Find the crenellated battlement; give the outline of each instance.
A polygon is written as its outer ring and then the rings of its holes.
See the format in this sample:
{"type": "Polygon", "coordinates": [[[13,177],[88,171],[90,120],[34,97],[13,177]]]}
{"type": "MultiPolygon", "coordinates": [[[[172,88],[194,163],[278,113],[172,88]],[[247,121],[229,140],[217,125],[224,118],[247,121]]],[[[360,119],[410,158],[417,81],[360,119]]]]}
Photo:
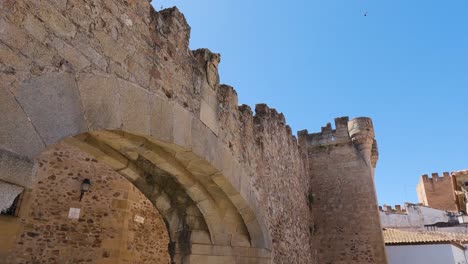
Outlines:
{"type": "Polygon", "coordinates": [[[375,167],[378,159],[378,152],[377,143],[374,137],[374,131],[372,121],[370,118],[364,117],[360,117],[349,120],[349,117],[340,117],[335,119],[335,129],[332,128],[331,123],[329,123],[325,126],[321,128],[321,132],[309,134],[307,130],[298,131],[299,141],[307,147],[311,148],[342,144],[352,142],[362,155],[366,162],[370,166],[375,167]]]}
{"type": "Polygon", "coordinates": [[[255,117],[259,118],[262,117],[266,117],[276,119],[281,123],[286,125],[286,121],[283,113],[278,112],[275,108],[271,108],[266,104],[262,103],[260,104],[256,104],[255,107],[255,117]]]}
{"type": "Polygon", "coordinates": [[[451,180],[451,174],[448,172],[443,172],[440,176],[438,172],[434,173],[431,173],[431,177],[427,174],[425,174],[421,176],[421,180],[424,182],[431,183],[444,181],[449,180],[451,180]]]}
{"type": "Polygon", "coordinates": [[[448,172],[444,172],[440,174],[436,172],[430,175],[426,174],[422,175],[416,187],[419,202],[427,206],[438,209],[442,210],[451,211],[457,211],[455,197],[453,194],[454,188],[454,184],[452,175],[448,172]]]}
{"type": "Polygon", "coordinates": [[[279,112],[274,108],[269,107],[267,104],[255,104],[255,115],[253,116],[254,124],[257,126],[261,126],[265,122],[269,122],[273,124],[277,124],[280,128],[285,130],[287,135],[288,135],[294,144],[297,144],[297,138],[293,135],[291,127],[287,124],[286,119],[283,113],[279,112]]]}
{"type": "Polygon", "coordinates": [[[387,213],[395,213],[402,214],[406,213],[406,203],[403,207],[400,205],[394,205],[393,209],[392,207],[393,206],[384,204],[383,206],[379,206],[379,211],[387,213]]]}
{"type": "Polygon", "coordinates": [[[303,130],[298,132],[299,137],[302,137],[306,141],[308,146],[318,146],[332,144],[337,144],[351,140],[356,141],[369,140],[374,141],[374,133],[372,121],[370,118],[364,117],[360,117],[349,120],[349,117],[340,117],[334,119],[335,125],[335,129],[333,129],[331,123],[327,123],[327,125],[321,128],[321,132],[309,134],[307,130],[303,130]]]}
{"type": "Polygon", "coordinates": [[[321,132],[313,133],[309,134],[307,130],[303,130],[298,132],[298,137],[309,147],[319,146],[342,143],[351,141],[348,132],[348,127],[349,117],[340,117],[334,119],[335,125],[335,129],[333,129],[331,123],[327,123],[327,125],[321,128],[321,132]]]}

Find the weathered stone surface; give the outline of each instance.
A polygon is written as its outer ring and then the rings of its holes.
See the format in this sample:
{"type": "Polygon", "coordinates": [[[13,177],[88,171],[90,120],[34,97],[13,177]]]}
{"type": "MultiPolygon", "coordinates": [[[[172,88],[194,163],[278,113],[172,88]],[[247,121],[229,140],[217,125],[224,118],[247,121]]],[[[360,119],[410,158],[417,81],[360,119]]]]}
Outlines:
{"type": "Polygon", "coordinates": [[[204,124],[210,128],[213,133],[217,135],[218,133],[217,119],[215,110],[205,101],[203,100],[201,101],[200,114],[200,119],[204,124]]]}
{"type": "MultiPolygon", "coordinates": [[[[202,98],[200,102],[200,120],[213,131],[214,134],[218,135],[218,123],[217,108],[218,106],[216,90],[217,90],[217,86],[218,80],[211,85],[201,85],[201,94],[202,98]]],[[[209,66],[214,64],[208,61],[209,66]]],[[[211,69],[209,72],[213,72],[213,68],[208,68],[211,69]]],[[[207,73],[209,75],[213,75],[208,73],[207,73]]]]}
{"type": "MultiPolygon", "coordinates": [[[[329,165],[325,154],[309,155],[302,140],[298,143],[283,115],[263,104],[256,106],[255,116],[249,106],[238,106],[237,94],[233,88],[219,83],[218,65],[220,56],[205,49],[189,51],[190,28],[182,14],[175,7],[157,12],[145,1],[105,1],[49,0],[44,1],[21,0],[1,2],[0,35],[0,80],[17,98],[1,94],[0,101],[7,106],[7,114],[0,115],[0,142],[2,149],[30,158],[42,149],[41,142],[50,145],[64,138],[90,130],[100,132],[92,135],[97,140],[79,139],[97,149],[87,148],[100,161],[107,161],[138,188],[158,207],[164,208],[172,243],[170,253],[174,262],[191,261],[221,263],[233,260],[237,263],[320,263],[314,256],[315,252],[333,251],[315,244],[315,224],[326,218],[326,214],[311,205],[310,192],[316,185],[332,183],[335,170],[346,168],[355,173],[367,171],[348,149],[339,150],[329,165]],[[231,258],[220,256],[190,255],[190,230],[209,233],[210,243],[218,246],[247,245],[249,241],[253,252],[231,258]],[[169,199],[164,203],[156,203],[157,198],[166,195],[169,199]],[[191,195],[199,204],[191,203],[191,195]]],[[[366,157],[371,152],[370,164],[376,164],[376,143],[367,146],[357,137],[352,143],[345,125],[340,123],[334,138],[330,136],[331,126],[323,129],[329,137],[321,137],[316,144],[346,143],[366,157]]],[[[363,185],[354,196],[350,193],[349,198],[373,202],[372,185],[363,177],[356,181],[363,185]]],[[[323,245],[333,241],[347,241],[348,236],[332,232],[330,236],[323,236],[323,245]]],[[[129,203],[120,197],[114,202],[116,209],[128,208],[129,203]]],[[[372,243],[379,244],[378,239],[357,241],[373,252],[372,243]]],[[[114,248],[118,242],[114,239],[106,239],[101,242],[114,248]]],[[[123,218],[117,218],[101,224],[108,228],[123,218]]],[[[371,236],[379,225],[369,222],[371,236]]],[[[23,174],[22,182],[34,178],[29,174],[23,174]]],[[[332,244],[331,248],[345,248],[353,246],[332,244]]],[[[354,221],[358,221],[362,211],[356,210],[354,221]]],[[[123,235],[130,239],[135,234],[129,231],[123,235]]],[[[103,256],[114,256],[112,251],[104,251],[103,256]]],[[[129,260],[133,257],[125,254],[121,257],[129,260]]],[[[246,251],[230,250],[236,254],[246,251]]],[[[373,204],[368,207],[370,215],[373,204]]],[[[334,205],[338,209],[342,202],[334,205]]]]}
{"type": "Polygon", "coordinates": [[[91,63],[81,52],[61,39],[57,38],[52,38],[54,39],[50,42],[48,44],[56,49],[58,54],[68,63],[73,70],[79,72],[86,68],[90,67],[91,63]]]}
{"type": "Polygon", "coordinates": [[[25,23],[23,25],[27,32],[34,37],[39,41],[44,42],[47,36],[47,32],[43,25],[42,24],[36,17],[31,14],[27,14],[25,19],[23,23],[25,23]]]}
{"type": "Polygon", "coordinates": [[[78,85],[87,122],[90,130],[111,129],[117,129],[121,127],[122,121],[120,106],[119,82],[118,79],[106,76],[87,74],[82,74],[78,80],[78,85]]]}
{"type": "Polygon", "coordinates": [[[15,95],[18,101],[46,144],[52,144],[68,136],[72,136],[86,131],[87,129],[85,122],[79,93],[76,84],[74,76],[67,73],[53,73],[32,78],[24,82],[19,90],[15,91],[15,95]]]}
{"type": "Polygon", "coordinates": [[[220,55],[218,54],[212,54],[210,57],[208,62],[207,63],[207,70],[206,68],[207,76],[207,80],[210,85],[210,86],[215,87],[220,84],[219,83],[218,65],[220,61],[220,55]]]}
{"type": "Polygon", "coordinates": [[[211,244],[211,238],[210,238],[208,233],[204,231],[195,230],[191,232],[191,242],[195,244],[211,244]]]}
{"type": "Polygon", "coordinates": [[[188,111],[184,109],[179,107],[174,107],[173,134],[173,140],[175,144],[182,146],[186,148],[191,148],[192,142],[192,137],[191,133],[193,114],[188,111]]]}
{"type": "Polygon", "coordinates": [[[216,264],[220,263],[233,264],[237,263],[234,258],[235,257],[229,256],[218,256],[200,255],[191,255],[189,258],[187,263],[196,264],[216,264]]]}
{"type": "Polygon", "coordinates": [[[125,84],[121,83],[119,94],[120,94],[120,109],[122,112],[122,130],[140,135],[149,135],[150,131],[150,98],[149,93],[145,90],[135,85],[125,84]]]}
{"type": "Polygon", "coordinates": [[[117,62],[122,65],[124,65],[125,59],[127,58],[128,54],[120,44],[116,43],[115,39],[114,39],[109,35],[106,32],[98,31],[94,34],[101,45],[104,55],[110,58],[111,58],[117,62]]]}
{"type": "Polygon", "coordinates": [[[9,208],[13,203],[15,199],[24,189],[23,187],[16,185],[11,184],[6,182],[0,181],[0,211],[2,211],[9,208]]]}
{"type": "Polygon", "coordinates": [[[173,124],[174,116],[174,111],[171,102],[168,102],[158,95],[151,96],[150,112],[150,133],[153,137],[170,143],[173,139],[173,135],[174,123],[173,124]]]}
{"type": "MultiPolygon", "coordinates": [[[[53,259],[57,263],[65,263],[69,262],[80,263],[169,263],[169,256],[167,249],[169,238],[163,219],[148,199],[128,181],[116,172],[97,161],[93,157],[65,144],[60,144],[37,157],[40,167],[37,174],[38,184],[24,199],[18,221],[20,226],[16,232],[20,232],[15,238],[15,247],[0,262],[5,263],[26,263],[42,259],[53,259]],[[90,190],[84,195],[82,201],[79,201],[81,183],[85,177],[91,180],[90,190]],[[79,219],[68,219],[69,208],[80,208],[79,219]],[[144,219],[143,224],[134,220],[136,216],[144,219]]],[[[3,193],[3,184],[0,182],[0,201],[3,193]]]]}
{"type": "Polygon", "coordinates": [[[40,153],[45,147],[45,145],[32,124],[30,120],[26,115],[14,96],[6,87],[0,87],[0,111],[1,115],[0,136],[0,144],[1,148],[18,153],[21,153],[31,158],[40,153]]]}
{"type": "Polygon", "coordinates": [[[308,160],[308,167],[311,178],[311,184],[309,204],[314,213],[314,225],[310,228],[313,235],[312,247],[317,249],[314,257],[320,263],[383,263],[387,262],[381,230],[375,191],[373,180],[374,169],[371,165],[372,146],[374,142],[374,133],[371,120],[367,118],[360,118],[349,121],[347,117],[335,119],[336,130],[331,129],[330,123],[319,133],[309,134],[305,131],[298,134],[301,147],[308,160]],[[345,217],[334,217],[339,215],[344,216],[343,212],[347,212],[345,217]]]}
{"type": "Polygon", "coordinates": [[[34,10],[37,16],[55,33],[63,37],[74,37],[76,33],[76,27],[66,17],[62,15],[60,11],[53,7],[53,3],[43,3],[34,5],[34,10]]]}
{"type": "Polygon", "coordinates": [[[27,157],[17,155],[17,154],[4,150],[0,149],[0,180],[21,186],[29,188],[33,187],[35,183],[35,179],[34,175],[35,171],[35,166],[33,161],[27,157]]]}
{"type": "Polygon", "coordinates": [[[8,45],[9,47],[22,49],[26,45],[28,41],[28,37],[26,33],[19,28],[18,26],[11,23],[2,18],[1,20],[0,18],[0,38],[4,44],[8,45]]]}

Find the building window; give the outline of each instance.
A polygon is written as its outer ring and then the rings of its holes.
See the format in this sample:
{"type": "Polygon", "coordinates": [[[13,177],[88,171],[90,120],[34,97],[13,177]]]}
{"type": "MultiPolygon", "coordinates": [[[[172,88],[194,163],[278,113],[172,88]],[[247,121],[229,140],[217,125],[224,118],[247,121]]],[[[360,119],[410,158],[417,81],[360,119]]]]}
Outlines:
{"type": "Polygon", "coordinates": [[[468,181],[466,182],[464,182],[464,186],[468,186],[468,181]]]}
{"type": "Polygon", "coordinates": [[[14,200],[11,206],[8,208],[1,211],[0,210],[0,215],[6,215],[13,216],[17,216],[19,211],[19,205],[21,201],[22,195],[22,193],[20,193],[14,200]]]}

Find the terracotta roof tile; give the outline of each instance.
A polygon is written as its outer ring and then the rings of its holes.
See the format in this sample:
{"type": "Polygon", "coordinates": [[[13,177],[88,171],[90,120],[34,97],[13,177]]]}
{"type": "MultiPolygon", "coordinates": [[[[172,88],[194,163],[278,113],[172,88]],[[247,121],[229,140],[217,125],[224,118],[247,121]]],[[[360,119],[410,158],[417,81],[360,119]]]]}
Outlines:
{"type": "Polygon", "coordinates": [[[418,232],[406,231],[394,229],[384,229],[383,232],[384,236],[385,244],[417,244],[440,243],[453,243],[462,244],[468,242],[468,234],[458,233],[441,232],[433,231],[422,231],[418,232]]]}

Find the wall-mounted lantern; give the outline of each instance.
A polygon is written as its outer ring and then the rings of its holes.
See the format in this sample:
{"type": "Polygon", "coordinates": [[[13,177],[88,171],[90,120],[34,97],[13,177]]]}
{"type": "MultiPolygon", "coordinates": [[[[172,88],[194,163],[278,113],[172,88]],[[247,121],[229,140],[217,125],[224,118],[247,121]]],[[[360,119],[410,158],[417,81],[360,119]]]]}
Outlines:
{"type": "Polygon", "coordinates": [[[81,190],[80,201],[81,201],[84,195],[84,193],[89,191],[91,185],[91,181],[90,180],[86,178],[87,179],[84,179],[81,185],[81,190]]]}

